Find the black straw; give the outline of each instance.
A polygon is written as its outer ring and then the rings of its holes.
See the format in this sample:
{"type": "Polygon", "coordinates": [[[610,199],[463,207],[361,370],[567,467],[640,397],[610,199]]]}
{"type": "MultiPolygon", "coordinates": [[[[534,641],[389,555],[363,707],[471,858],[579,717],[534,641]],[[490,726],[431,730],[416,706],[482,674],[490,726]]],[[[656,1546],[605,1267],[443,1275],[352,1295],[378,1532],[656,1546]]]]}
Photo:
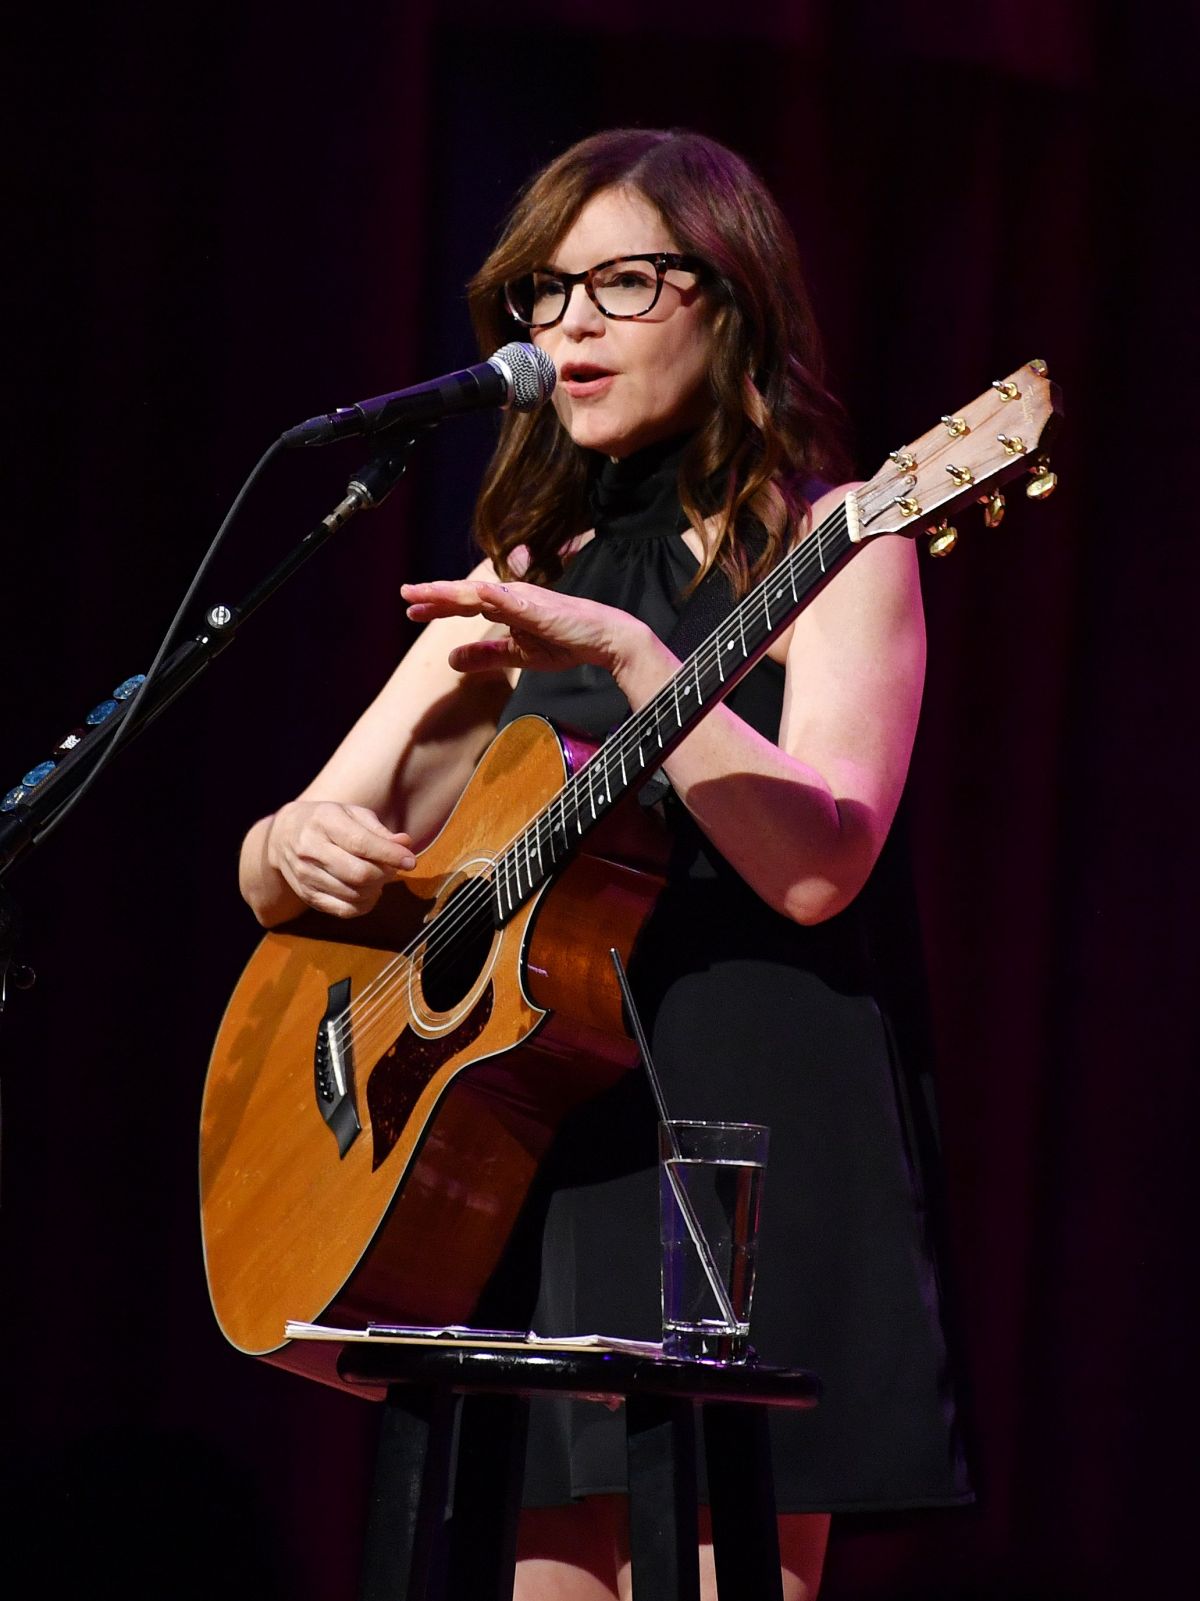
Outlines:
{"type": "MultiPolygon", "coordinates": [[[[669,1161],[665,1166],[668,1180],[712,1291],[730,1332],[735,1332],[737,1324],[731,1301],[722,1280],[713,1253],[688,1195],[669,1161]]],[[[665,1127],[672,1157],[676,1162],[683,1160],[675,1129],[668,1113],[660,1081],[652,1060],[647,1039],[635,1004],[619,951],[610,947],[610,957],[615,968],[626,1008],[656,1104],[661,1124],[665,1127]]]]}

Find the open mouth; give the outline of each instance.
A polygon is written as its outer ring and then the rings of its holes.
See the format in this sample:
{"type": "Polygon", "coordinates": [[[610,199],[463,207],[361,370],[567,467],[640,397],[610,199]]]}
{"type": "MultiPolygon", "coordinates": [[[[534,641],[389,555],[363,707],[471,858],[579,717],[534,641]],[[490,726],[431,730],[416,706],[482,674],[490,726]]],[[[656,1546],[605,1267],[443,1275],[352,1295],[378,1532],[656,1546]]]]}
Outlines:
{"type": "Polygon", "coordinates": [[[609,370],[592,363],[582,362],[567,362],[561,370],[561,382],[569,394],[576,395],[597,392],[608,384],[615,375],[609,370]]]}

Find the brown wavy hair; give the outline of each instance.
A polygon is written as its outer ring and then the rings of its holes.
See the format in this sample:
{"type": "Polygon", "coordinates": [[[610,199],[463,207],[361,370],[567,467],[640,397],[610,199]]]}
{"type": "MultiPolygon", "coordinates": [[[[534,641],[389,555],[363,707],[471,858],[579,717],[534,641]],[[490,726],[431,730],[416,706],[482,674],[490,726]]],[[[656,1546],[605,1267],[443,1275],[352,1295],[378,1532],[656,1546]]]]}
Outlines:
{"type": "MultiPolygon", "coordinates": [[[[493,251],[468,286],[469,307],[482,354],[525,333],[507,312],[503,284],[553,260],[554,250],[591,197],[613,186],[633,191],[659,211],[680,251],[706,262],[705,290],[716,302],[709,376],[714,408],[685,451],[679,470],[680,502],[695,528],[714,516],[716,532],[695,583],[718,562],[739,596],[779,561],[796,538],[808,507],[804,488],[814,476],[839,481],[845,476],[840,408],[823,387],[820,343],[791,230],[762,181],[741,157],[707,137],[685,130],[620,129],[596,134],[574,145],[534,176],[518,198],[493,251]],[[766,533],[748,547],[744,536],[753,521],[766,533]]],[[[504,578],[513,576],[508,559],[517,546],[529,547],[529,581],[549,583],[561,574],[563,544],[588,526],[587,483],[592,452],[575,445],[550,406],[533,413],[507,412],[475,509],[474,537],[504,578]]]]}

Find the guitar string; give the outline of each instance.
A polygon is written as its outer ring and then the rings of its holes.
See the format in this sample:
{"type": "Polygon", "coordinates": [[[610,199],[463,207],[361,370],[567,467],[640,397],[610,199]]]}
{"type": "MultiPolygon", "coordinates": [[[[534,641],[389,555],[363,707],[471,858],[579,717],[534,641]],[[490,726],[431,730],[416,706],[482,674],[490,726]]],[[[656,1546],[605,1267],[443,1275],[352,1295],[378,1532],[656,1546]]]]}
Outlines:
{"type": "MultiPolygon", "coordinates": [[[[844,501],[740,602],[645,706],[628,718],[560,788],[547,804],[464,886],[450,906],[428,923],[380,972],[332,1023],[344,1048],[349,1030],[363,1044],[378,1022],[392,1028],[391,992],[404,986],[400,972],[425,945],[424,963],[437,955],[485,911],[490,917],[493,892],[500,893],[495,868],[525,838],[527,873],[532,885],[530,836],[540,842],[544,823],[552,846],[555,826],[552,813],[558,808],[562,834],[570,834],[567,813],[568,791],[587,795],[594,809],[595,791],[591,776],[594,768],[612,770],[613,757],[624,768],[624,758],[640,751],[647,735],[653,736],[663,719],[674,688],[676,716],[679,717],[678,686],[685,679],[694,680],[699,694],[699,677],[720,670],[724,651],[735,641],[725,636],[737,634],[744,641],[748,614],[763,610],[770,628],[770,590],[778,580],[791,587],[797,579],[816,578],[813,570],[826,571],[824,542],[846,532],[847,520],[844,501]]],[[[517,895],[522,899],[520,862],[515,865],[517,895]]],[[[604,795],[611,789],[605,773],[604,795]]],[[[574,816],[583,809],[576,804],[574,816]]]]}
{"type": "MultiPolygon", "coordinates": [[[[490,917],[493,894],[500,894],[495,869],[522,839],[532,835],[540,839],[545,821],[551,844],[555,826],[551,816],[557,808],[564,837],[571,831],[566,809],[570,791],[586,792],[594,807],[595,786],[589,775],[595,767],[611,767],[610,753],[615,749],[619,758],[639,751],[646,739],[664,719],[653,708],[665,709],[671,686],[717,667],[719,675],[722,650],[734,642],[723,636],[744,633],[746,615],[762,607],[769,618],[769,587],[778,579],[807,577],[814,564],[822,571],[827,570],[822,542],[846,531],[844,502],[800,545],[746,596],[650,701],[627,721],[574,773],[544,807],[488,863],[492,874],[482,873],[465,883],[448,918],[449,906],[408,943],[332,1023],[344,1049],[348,1029],[364,1045],[379,1022],[392,1031],[396,1012],[390,1001],[398,983],[404,985],[398,971],[425,945],[424,962],[437,955],[484,912],[490,917]],[[794,564],[797,571],[789,575],[784,571],[794,564]]],[[[519,861],[515,866],[518,903],[524,899],[519,861]]],[[[526,844],[526,862],[531,863],[531,848],[526,844]]],[[[583,808],[578,803],[571,814],[577,817],[583,808]]]]}

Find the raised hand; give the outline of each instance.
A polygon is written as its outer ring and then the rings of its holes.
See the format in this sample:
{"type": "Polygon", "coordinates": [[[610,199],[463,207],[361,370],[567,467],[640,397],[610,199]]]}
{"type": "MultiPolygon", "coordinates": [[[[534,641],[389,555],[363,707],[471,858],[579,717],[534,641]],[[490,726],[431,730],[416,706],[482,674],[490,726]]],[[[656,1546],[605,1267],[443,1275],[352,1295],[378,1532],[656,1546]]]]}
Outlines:
{"type": "Polygon", "coordinates": [[[348,918],[364,914],[375,906],[385,886],[416,864],[408,834],[390,832],[369,808],[335,802],[296,800],[282,807],[271,821],[266,842],[266,858],[305,905],[334,916],[348,918]]]}
{"type": "Polygon", "coordinates": [[[652,636],[645,624],[619,609],[524,582],[498,583],[474,580],[403,584],[401,592],[408,605],[408,617],[418,623],[451,616],[481,616],[505,630],[496,635],[454,648],[448,655],[450,666],[463,673],[503,669],[557,670],[582,663],[598,664],[618,675],[652,636]]]}

